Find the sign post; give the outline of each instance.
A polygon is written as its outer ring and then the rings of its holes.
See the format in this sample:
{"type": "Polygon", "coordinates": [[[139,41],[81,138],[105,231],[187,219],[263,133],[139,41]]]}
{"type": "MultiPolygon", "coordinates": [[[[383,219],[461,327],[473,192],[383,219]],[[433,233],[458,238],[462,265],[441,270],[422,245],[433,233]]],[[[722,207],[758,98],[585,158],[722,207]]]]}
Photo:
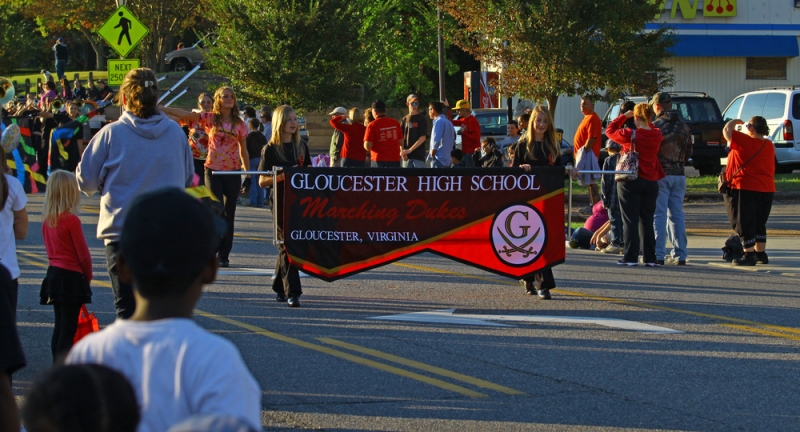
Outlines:
{"type": "Polygon", "coordinates": [[[97,32],[109,45],[113,49],[124,59],[149,32],[148,28],[141,23],[125,6],[120,6],[106,21],[97,32]]]}

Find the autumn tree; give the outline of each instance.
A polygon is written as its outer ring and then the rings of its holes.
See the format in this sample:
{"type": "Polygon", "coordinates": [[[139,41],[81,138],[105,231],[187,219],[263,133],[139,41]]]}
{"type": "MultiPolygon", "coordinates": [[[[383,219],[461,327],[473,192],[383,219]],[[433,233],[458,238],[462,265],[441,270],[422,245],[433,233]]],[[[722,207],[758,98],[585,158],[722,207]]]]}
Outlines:
{"type": "Polygon", "coordinates": [[[458,26],[450,27],[448,33],[455,43],[481,60],[503,68],[502,79],[496,84],[504,94],[518,93],[527,99],[546,100],[554,116],[558,95],[599,95],[605,89],[616,91],[637,89],[669,84],[672,79],[671,71],[662,66],[662,61],[669,56],[668,49],[673,42],[668,31],[664,29],[645,31],[645,24],[653,19],[660,11],[660,3],[648,0],[442,0],[442,8],[456,19],[458,26]]]}
{"type": "Polygon", "coordinates": [[[346,92],[364,80],[364,51],[360,49],[361,41],[356,37],[359,26],[358,8],[355,4],[336,0],[279,0],[268,2],[253,0],[204,0],[203,7],[209,18],[223,25],[218,28],[218,39],[206,55],[206,59],[213,71],[228,78],[237,89],[250,97],[273,104],[290,103],[297,109],[314,109],[342,103],[351,98],[346,92]]]}
{"type": "Polygon", "coordinates": [[[148,67],[156,71],[162,71],[166,66],[163,60],[167,52],[174,48],[170,46],[171,36],[191,27],[197,15],[200,4],[198,0],[149,0],[143,1],[129,2],[126,6],[149,30],[148,34],[142,41],[138,48],[143,62],[143,66],[148,67]]]}
{"type": "Polygon", "coordinates": [[[26,18],[35,19],[40,31],[43,36],[48,37],[53,34],[70,30],[80,31],[89,42],[96,54],[96,69],[101,70],[106,68],[105,62],[104,43],[95,31],[116,8],[114,0],[99,0],[95,1],[79,0],[60,0],[56,4],[48,0],[11,0],[26,18]]]}

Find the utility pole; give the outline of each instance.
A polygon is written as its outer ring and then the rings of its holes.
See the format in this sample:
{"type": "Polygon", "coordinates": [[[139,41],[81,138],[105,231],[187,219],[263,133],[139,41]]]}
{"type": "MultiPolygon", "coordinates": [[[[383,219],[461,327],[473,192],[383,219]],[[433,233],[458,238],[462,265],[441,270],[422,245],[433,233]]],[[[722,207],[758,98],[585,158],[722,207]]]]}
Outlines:
{"type": "Polygon", "coordinates": [[[446,97],[445,80],[444,46],[443,35],[443,17],[440,6],[437,5],[438,39],[438,55],[439,77],[439,95],[440,101],[444,101],[446,97]]]}

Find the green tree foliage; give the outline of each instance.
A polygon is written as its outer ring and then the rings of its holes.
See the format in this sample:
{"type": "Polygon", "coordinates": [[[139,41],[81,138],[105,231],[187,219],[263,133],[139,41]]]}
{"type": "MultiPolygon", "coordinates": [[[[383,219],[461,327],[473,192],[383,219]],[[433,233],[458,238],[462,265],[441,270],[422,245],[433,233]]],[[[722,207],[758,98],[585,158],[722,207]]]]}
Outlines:
{"type": "MultiPolygon", "coordinates": [[[[416,0],[385,0],[383,1],[366,1],[363,10],[363,22],[360,33],[367,59],[365,66],[369,74],[367,85],[376,93],[389,100],[404,101],[407,94],[414,93],[424,98],[438,98],[438,71],[437,20],[436,9],[433,4],[416,0]]],[[[448,74],[458,73],[458,65],[446,56],[446,70],[448,74]]]]}
{"type": "Polygon", "coordinates": [[[218,39],[206,56],[212,70],[230,79],[232,84],[247,96],[276,105],[286,103],[300,109],[313,109],[330,106],[354,99],[348,91],[364,81],[364,52],[357,37],[359,25],[358,7],[354,4],[335,0],[279,0],[268,2],[253,0],[205,0],[204,8],[210,19],[222,24],[218,30],[218,39]]]}
{"type": "Polygon", "coordinates": [[[554,116],[558,95],[598,95],[603,88],[618,91],[642,91],[669,84],[672,79],[671,71],[661,66],[673,42],[667,30],[645,31],[645,24],[660,12],[660,3],[647,0],[443,0],[443,8],[457,20],[459,26],[450,28],[448,33],[454,42],[483,61],[505,67],[504,78],[497,85],[504,94],[520,93],[525,98],[535,100],[547,100],[554,116]]]}
{"type": "Polygon", "coordinates": [[[31,20],[26,20],[22,15],[11,10],[0,9],[0,76],[7,75],[13,70],[29,63],[31,53],[41,51],[46,43],[36,29],[36,24],[31,20]]]}

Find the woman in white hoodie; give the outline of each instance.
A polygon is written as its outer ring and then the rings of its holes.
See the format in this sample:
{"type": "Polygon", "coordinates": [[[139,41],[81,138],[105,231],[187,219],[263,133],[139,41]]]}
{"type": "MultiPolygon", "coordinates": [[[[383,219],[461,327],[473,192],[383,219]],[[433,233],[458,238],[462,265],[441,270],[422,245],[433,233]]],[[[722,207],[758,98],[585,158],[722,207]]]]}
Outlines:
{"type": "Polygon", "coordinates": [[[98,191],[101,195],[100,214],[97,230],[97,237],[105,241],[107,266],[115,298],[115,307],[119,318],[129,318],[136,309],[131,285],[120,280],[117,273],[116,265],[121,229],[126,214],[132,200],[140,194],[166,187],[184,188],[191,186],[194,172],[191,149],[186,144],[186,135],[178,124],[159,111],[157,104],[159,95],[155,73],[147,68],[138,68],[127,73],[117,95],[118,101],[124,109],[119,120],[101,129],[90,142],[82,157],[76,173],[81,191],[91,196],[98,191]]]}

